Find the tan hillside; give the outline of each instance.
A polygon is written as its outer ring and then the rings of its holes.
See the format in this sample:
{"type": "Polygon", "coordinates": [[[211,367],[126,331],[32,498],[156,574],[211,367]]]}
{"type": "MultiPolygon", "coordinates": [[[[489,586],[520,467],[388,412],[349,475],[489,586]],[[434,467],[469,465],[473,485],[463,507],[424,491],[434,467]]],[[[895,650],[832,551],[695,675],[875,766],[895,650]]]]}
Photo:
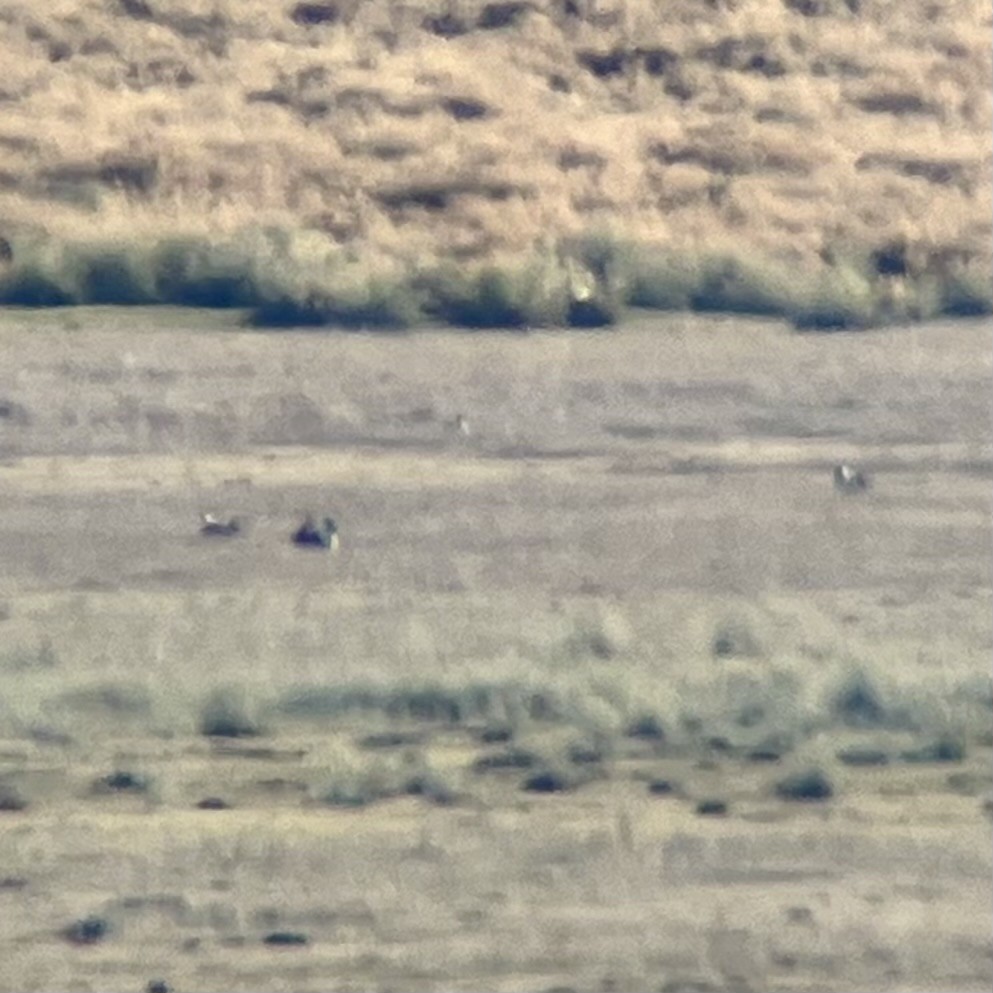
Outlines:
{"type": "MultiPolygon", "coordinates": [[[[34,3],[14,1],[1,10],[0,230],[10,240],[39,226],[58,240],[98,239],[150,243],[178,234],[217,237],[264,225],[295,232],[296,257],[360,259],[383,271],[448,258],[462,263],[503,262],[570,237],[596,235],[696,252],[762,253],[816,265],[846,251],[911,246],[894,264],[900,272],[989,265],[991,201],[991,14],[985,0],[674,0],[665,4],[646,0],[455,0],[275,2],[264,0],[55,0],[42,15],[34,3]]],[[[876,267],[885,277],[894,262],[883,254],[876,267]]]]}

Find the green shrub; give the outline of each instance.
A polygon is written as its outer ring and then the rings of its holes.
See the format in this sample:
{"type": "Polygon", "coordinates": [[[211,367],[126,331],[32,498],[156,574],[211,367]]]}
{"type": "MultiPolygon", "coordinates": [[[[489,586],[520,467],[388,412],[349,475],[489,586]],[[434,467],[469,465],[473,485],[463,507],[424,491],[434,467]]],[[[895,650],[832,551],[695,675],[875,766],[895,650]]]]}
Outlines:
{"type": "Polygon", "coordinates": [[[482,756],[473,763],[473,770],[478,773],[497,771],[529,769],[538,765],[541,761],[540,756],[534,752],[520,748],[513,748],[482,756]]]}
{"type": "Polygon", "coordinates": [[[666,741],[666,734],[660,719],[654,714],[647,713],[636,716],[628,725],[625,730],[626,736],[637,739],[653,741],[659,743],[666,741]]]}
{"type": "Polygon", "coordinates": [[[0,782],[0,813],[7,812],[19,812],[25,810],[28,806],[28,801],[23,795],[14,785],[6,783],[0,782]]]}
{"type": "Polygon", "coordinates": [[[146,793],[150,788],[150,780],[146,776],[126,771],[116,771],[96,780],[92,786],[95,793],[146,793]]]}
{"type": "Polygon", "coordinates": [[[576,788],[585,781],[584,777],[569,773],[563,770],[547,768],[534,773],[526,778],[521,785],[522,790],[527,792],[546,793],[553,793],[564,792],[576,788]]]}
{"type": "Polygon", "coordinates": [[[0,278],[0,305],[31,307],[58,307],[75,305],[80,302],[79,295],[63,281],[29,265],[16,268],[0,278]]]}
{"type": "Polygon", "coordinates": [[[309,944],[309,939],[305,934],[297,932],[278,931],[267,934],[263,939],[263,943],[270,946],[288,947],[295,946],[303,946],[309,944]]]}
{"type": "Polygon", "coordinates": [[[778,782],[775,786],[775,795],[781,799],[789,801],[812,802],[827,800],[833,796],[834,792],[831,782],[823,772],[815,769],[797,773],[786,777],[778,782]]]}
{"type": "Polygon", "coordinates": [[[862,747],[854,747],[840,750],[836,756],[842,764],[857,767],[881,766],[888,764],[890,760],[889,754],[881,749],[862,747]]]}
{"type": "Polygon", "coordinates": [[[213,692],[202,708],[200,727],[201,732],[204,736],[233,738],[254,737],[262,733],[260,726],[248,713],[243,694],[230,688],[213,692]]]}
{"type": "Polygon", "coordinates": [[[77,921],[65,928],[64,935],[71,943],[87,945],[98,943],[106,938],[111,930],[110,924],[107,919],[94,915],[77,921]]]}
{"type": "Polygon", "coordinates": [[[194,239],[170,239],[157,246],[152,253],[151,266],[156,295],[159,301],[183,306],[217,308],[237,308],[253,306],[259,302],[262,294],[252,266],[246,256],[228,248],[216,247],[194,239]]]}
{"type": "Polygon", "coordinates": [[[943,763],[960,762],[964,760],[966,755],[966,748],[964,742],[959,738],[949,735],[943,735],[934,741],[917,749],[912,749],[901,752],[901,759],[908,763],[943,763]]]}
{"type": "Polygon", "coordinates": [[[958,317],[972,317],[988,315],[993,312],[993,281],[988,270],[967,270],[950,272],[942,282],[940,294],[940,311],[943,315],[958,317]]]}
{"type": "Polygon", "coordinates": [[[677,792],[677,785],[670,780],[662,778],[654,778],[649,780],[648,785],[648,791],[651,795],[658,796],[667,796],[672,795],[677,792]]]}
{"type": "Polygon", "coordinates": [[[74,265],[77,270],[76,283],[79,287],[79,302],[96,305],[146,305],[160,302],[152,278],[140,259],[134,253],[119,249],[84,246],[78,250],[78,258],[74,265]]]}
{"type": "Polygon", "coordinates": [[[426,309],[429,314],[449,324],[474,329],[524,329],[533,325],[562,325],[565,319],[565,300],[558,310],[529,291],[527,284],[509,273],[495,268],[487,268],[467,279],[443,271],[430,281],[426,309]]]}
{"type": "Polygon", "coordinates": [[[887,725],[887,709],[878,691],[863,671],[856,671],[835,691],[830,700],[830,706],[833,716],[847,726],[861,728],[875,728],[887,725]]]}
{"type": "Polygon", "coordinates": [[[668,311],[691,310],[693,298],[702,284],[702,275],[695,260],[663,250],[634,249],[628,262],[625,280],[624,300],[627,305],[638,308],[668,311]]]}

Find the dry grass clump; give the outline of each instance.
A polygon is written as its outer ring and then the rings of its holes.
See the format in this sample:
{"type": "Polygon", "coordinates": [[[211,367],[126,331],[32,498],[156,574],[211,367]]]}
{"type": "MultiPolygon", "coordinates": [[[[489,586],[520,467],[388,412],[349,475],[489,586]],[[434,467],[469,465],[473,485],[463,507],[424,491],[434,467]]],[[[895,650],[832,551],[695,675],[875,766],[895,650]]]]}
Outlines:
{"type": "Polygon", "coordinates": [[[990,16],[979,0],[965,0],[936,19],[926,8],[816,0],[722,4],[536,0],[526,3],[340,0],[275,6],[262,2],[170,5],[134,0],[91,6],[71,1],[43,20],[17,4],[3,14],[4,122],[0,129],[0,301],[36,305],[88,302],[164,302],[257,307],[260,321],[399,327],[428,316],[462,326],[601,325],[615,320],[619,303],[783,314],[812,329],[990,310],[991,57],[984,30],[990,16]],[[596,273],[594,302],[562,293],[561,280],[536,284],[528,259],[592,231],[605,231],[618,243],[649,246],[628,276],[626,295],[596,273]],[[897,239],[929,261],[889,274],[825,258],[843,244],[867,256],[897,239]],[[244,243],[253,227],[319,246],[316,252],[244,243]]]}
{"type": "Polygon", "coordinates": [[[403,757],[394,760],[384,759],[359,764],[343,763],[332,773],[331,782],[320,793],[320,801],[330,806],[358,808],[380,801],[407,796],[419,797],[429,802],[446,806],[456,802],[460,794],[458,777],[454,773],[438,771],[421,759],[403,757]]]}

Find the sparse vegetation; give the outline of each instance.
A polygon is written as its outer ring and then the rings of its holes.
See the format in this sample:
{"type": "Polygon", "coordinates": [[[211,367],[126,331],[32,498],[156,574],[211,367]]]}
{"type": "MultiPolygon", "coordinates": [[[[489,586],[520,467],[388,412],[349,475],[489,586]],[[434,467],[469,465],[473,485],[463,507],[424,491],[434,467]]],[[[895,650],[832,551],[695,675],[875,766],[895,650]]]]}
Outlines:
{"type": "Polygon", "coordinates": [[[452,805],[458,801],[459,792],[452,778],[432,768],[420,757],[410,761],[393,761],[386,759],[343,767],[337,771],[332,784],[322,795],[322,801],[329,806],[345,808],[361,808],[376,802],[407,796],[416,796],[442,806],[452,805]]]}
{"type": "Polygon", "coordinates": [[[966,753],[965,743],[959,738],[951,735],[943,735],[934,741],[918,748],[902,751],[900,757],[904,762],[915,763],[943,763],[960,762],[964,760],[966,753]]]}
{"type": "Polygon", "coordinates": [[[993,311],[993,289],[980,272],[958,268],[901,277],[878,276],[869,262],[820,263],[820,270],[802,277],[719,255],[694,262],[649,245],[615,246],[609,268],[594,256],[591,264],[579,261],[571,241],[522,267],[492,265],[469,275],[443,267],[432,270],[401,262],[358,268],[330,244],[324,246],[322,261],[302,260],[292,231],[246,229],[225,242],[186,238],[119,249],[88,242],[43,246],[33,243],[18,253],[18,262],[0,273],[0,306],[47,307],[99,304],[131,305],[152,304],[248,309],[250,325],[269,328],[322,327],[350,330],[402,331],[434,322],[467,329],[600,328],[616,324],[626,308],[734,313],[783,317],[802,330],[850,330],[888,322],[926,319],[939,316],[980,316],[993,311]]]}
{"type": "Polygon", "coordinates": [[[231,738],[257,737],[263,732],[258,723],[249,715],[244,693],[234,688],[218,690],[211,694],[202,708],[200,728],[202,734],[212,737],[231,738]]]}
{"type": "Polygon", "coordinates": [[[525,792],[546,793],[559,793],[574,789],[584,781],[582,777],[571,775],[560,769],[548,768],[532,774],[524,779],[521,787],[525,792]]]}
{"type": "Polygon", "coordinates": [[[851,747],[839,751],[836,756],[843,765],[858,767],[882,766],[889,764],[890,756],[888,752],[882,749],[869,747],[851,747]]]}
{"type": "Polygon", "coordinates": [[[669,796],[673,794],[677,791],[677,786],[671,780],[658,778],[649,779],[648,786],[648,792],[654,796],[669,796]]]}
{"type": "Polygon", "coordinates": [[[0,782],[0,813],[14,813],[22,811],[28,808],[28,801],[14,785],[0,782]]]}
{"type": "MultiPolygon", "coordinates": [[[[613,336],[364,338],[238,333],[236,315],[105,309],[5,315],[4,445],[4,658],[28,661],[0,668],[3,778],[30,806],[2,815],[10,900],[25,911],[7,919],[4,974],[19,988],[61,988],[68,962],[78,986],[140,989],[155,974],[186,990],[266,971],[300,984],[331,954],[356,986],[654,988],[687,974],[723,988],[788,987],[805,974],[832,990],[919,973],[936,990],[989,971],[981,892],[953,884],[960,869],[981,878],[990,759],[989,597],[986,576],[988,371],[981,327],[963,324],[874,335],[855,346],[865,359],[849,367],[841,340],[790,337],[751,322],[678,317],[613,336]],[[326,504],[346,522],[345,554],[335,562],[295,555],[287,540],[296,515],[326,504]],[[860,463],[877,458],[878,500],[858,505],[834,498],[826,455],[843,440],[860,463]],[[775,797],[774,780],[808,762],[821,763],[844,802],[805,805],[775,797]],[[52,956],[49,944],[67,922],[92,911],[114,924],[107,941],[52,956]],[[247,542],[208,548],[196,535],[200,508],[254,522],[247,542]],[[782,912],[809,883],[852,912],[793,926],[782,912]],[[901,763],[901,750],[927,750],[944,736],[968,746],[960,763],[901,763]],[[845,767],[843,746],[885,750],[889,768],[845,767]],[[697,897],[728,882],[736,894],[709,923],[697,897]],[[942,921],[941,934],[899,906],[925,895],[942,921]],[[265,934],[304,933],[314,950],[262,946],[265,934]],[[714,655],[715,637],[737,623],[753,638],[714,655]],[[857,931],[873,944],[815,962],[857,931]],[[700,799],[730,804],[729,816],[695,814],[700,799]],[[639,436],[604,431],[620,421],[651,429],[639,436]],[[107,775],[113,797],[94,800],[87,791],[107,775]],[[471,418],[471,435],[452,430],[456,410],[471,418]],[[492,754],[505,771],[473,769],[492,754]],[[46,641],[57,664],[35,664],[46,641]],[[894,927],[862,929],[882,913],[894,927]],[[844,902],[854,883],[868,899],[844,902]]],[[[581,261],[612,286],[623,266],[602,245],[581,261]]]]}
{"type": "Polygon", "coordinates": [[[782,759],[783,753],[783,749],[776,744],[768,743],[759,746],[748,751],[746,755],[747,760],[754,763],[777,763],[782,759]]]}
{"type": "Polygon", "coordinates": [[[395,720],[406,719],[444,724],[468,724],[479,720],[502,719],[508,714],[520,715],[528,720],[548,722],[562,722],[576,717],[575,707],[560,699],[552,688],[540,688],[512,682],[500,684],[472,680],[460,686],[425,683],[419,685],[369,686],[312,687],[288,692],[278,704],[278,711],[289,717],[328,720],[340,718],[349,713],[381,713],[395,720]]]}
{"type": "Polygon", "coordinates": [[[887,710],[876,688],[863,671],[857,671],[837,690],[831,701],[832,711],[839,720],[848,726],[858,728],[872,728],[885,726],[888,719],[887,710]]]}
{"type": "Polygon", "coordinates": [[[96,780],[93,785],[93,792],[98,793],[135,793],[140,794],[148,792],[150,785],[148,777],[136,773],[125,771],[116,771],[96,780]]]}
{"type": "Polygon", "coordinates": [[[497,771],[530,769],[541,763],[541,757],[532,751],[520,748],[514,748],[498,752],[494,752],[480,757],[473,763],[473,770],[478,773],[497,771]]]}
{"type": "Polygon", "coordinates": [[[660,719],[655,714],[641,714],[629,723],[626,729],[627,736],[633,738],[652,742],[658,744],[664,743],[666,739],[665,731],[660,719]]]}
{"type": "Polygon", "coordinates": [[[425,736],[422,732],[414,731],[389,731],[362,736],[358,743],[361,748],[376,750],[383,749],[394,749],[423,743],[425,736]]]}
{"type": "Polygon", "coordinates": [[[821,770],[813,769],[790,775],[778,781],[775,786],[775,793],[782,800],[807,802],[812,801],[821,801],[829,799],[834,795],[834,789],[828,777],[821,770]]]}
{"type": "Polygon", "coordinates": [[[701,4],[680,0],[663,11],[648,0],[631,0],[621,13],[576,2],[446,4],[299,3],[277,8],[258,0],[206,16],[130,1],[77,12],[41,29],[26,8],[9,11],[1,52],[19,70],[6,81],[0,149],[0,304],[145,303],[252,308],[252,321],[267,326],[331,326],[396,331],[430,319],[470,328],[601,327],[616,323],[625,306],[779,315],[811,330],[852,329],[875,323],[992,312],[987,218],[991,60],[982,36],[984,9],[971,0],[943,18],[941,40],[925,11],[914,9],[896,23],[882,7],[821,2],[701,4]],[[873,59],[858,56],[857,39],[872,38],[873,59]]]}
{"type": "Polygon", "coordinates": [[[110,934],[110,924],[108,920],[102,917],[93,915],[77,921],[68,926],[64,932],[65,937],[74,944],[87,945],[95,944],[105,939],[110,934]]]}
{"type": "Polygon", "coordinates": [[[299,932],[283,931],[276,931],[268,934],[263,938],[263,943],[270,946],[281,947],[297,947],[309,944],[309,940],[305,934],[299,932]]]}

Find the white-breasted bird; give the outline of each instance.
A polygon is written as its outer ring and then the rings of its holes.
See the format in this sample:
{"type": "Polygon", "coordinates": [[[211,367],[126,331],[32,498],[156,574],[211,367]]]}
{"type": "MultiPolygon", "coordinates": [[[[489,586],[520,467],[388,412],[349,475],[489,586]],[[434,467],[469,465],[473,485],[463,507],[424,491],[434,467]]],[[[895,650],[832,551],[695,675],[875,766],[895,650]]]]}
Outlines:
{"type": "Polygon", "coordinates": [[[218,537],[230,537],[241,533],[241,523],[236,517],[232,517],[226,521],[220,519],[209,513],[202,513],[200,533],[205,536],[218,537]]]}
{"type": "Polygon", "coordinates": [[[336,552],[339,546],[339,535],[338,528],[334,520],[329,517],[324,517],[320,523],[316,523],[312,515],[307,514],[304,520],[292,535],[292,542],[299,547],[312,548],[319,548],[336,552]]]}
{"type": "Polygon", "coordinates": [[[840,492],[848,494],[863,492],[869,489],[870,481],[866,474],[849,464],[843,463],[835,466],[833,470],[833,477],[835,488],[840,492]]]}

